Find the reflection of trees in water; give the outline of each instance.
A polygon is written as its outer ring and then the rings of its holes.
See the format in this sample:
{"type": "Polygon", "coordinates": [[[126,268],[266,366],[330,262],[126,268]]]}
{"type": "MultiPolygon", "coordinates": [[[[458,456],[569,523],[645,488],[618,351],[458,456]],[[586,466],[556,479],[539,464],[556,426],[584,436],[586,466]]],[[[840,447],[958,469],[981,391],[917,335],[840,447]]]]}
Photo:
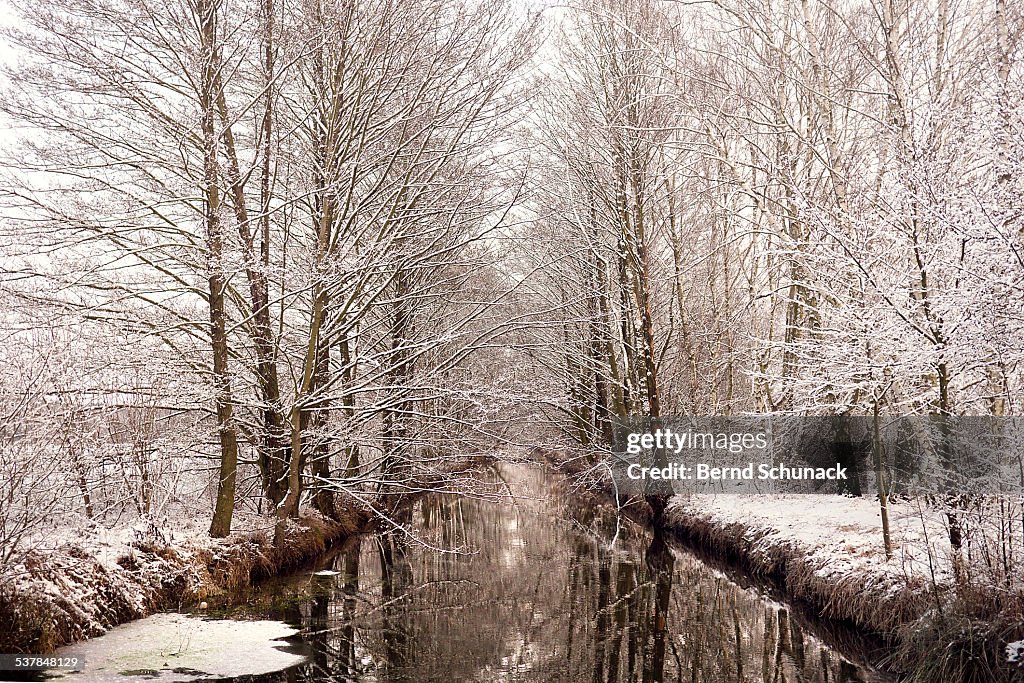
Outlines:
{"type": "Polygon", "coordinates": [[[395,681],[454,680],[473,677],[487,663],[513,659],[520,655],[514,643],[517,634],[528,630],[535,587],[522,577],[522,563],[510,561],[509,551],[520,546],[515,512],[502,505],[484,504],[446,496],[427,497],[416,504],[412,520],[424,544],[455,552],[437,552],[398,532],[373,539],[380,549],[374,558],[363,554],[363,586],[380,586],[380,597],[370,596],[374,606],[361,605],[356,621],[356,639],[362,653],[378,664],[379,679],[395,681]]]}
{"type": "Polygon", "coordinates": [[[860,670],[808,636],[787,609],[767,603],[756,594],[740,588],[687,555],[677,558],[661,535],[653,535],[646,547],[614,552],[601,542],[576,539],[567,573],[569,589],[566,650],[570,680],[616,683],[620,681],[714,683],[757,681],[766,683],[788,681],[847,683],[866,680],[860,670]],[[589,629],[587,614],[594,614],[592,633],[589,629]]]}
{"type": "Polygon", "coordinates": [[[406,681],[404,673],[414,642],[410,614],[405,603],[407,595],[413,584],[413,570],[409,555],[408,540],[406,535],[390,534],[378,538],[378,546],[381,576],[381,594],[383,621],[382,628],[384,673],[390,681],[406,681]]]}
{"type": "Polygon", "coordinates": [[[645,563],[653,588],[654,597],[653,612],[651,619],[651,656],[645,658],[644,681],[662,681],[665,667],[666,640],[668,639],[668,619],[675,560],[661,534],[657,533],[653,537],[645,557],[645,563]]]}
{"type": "Polygon", "coordinates": [[[338,629],[339,643],[338,670],[343,673],[352,673],[356,664],[354,619],[356,612],[356,596],[359,590],[359,575],[361,539],[357,539],[356,543],[340,556],[341,560],[341,579],[343,596],[341,602],[342,606],[341,625],[338,629]]]}
{"type": "Polygon", "coordinates": [[[569,568],[569,591],[567,605],[568,642],[566,647],[567,671],[572,680],[615,683],[619,681],[664,681],[667,648],[672,637],[669,621],[675,559],[662,537],[654,536],[639,562],[635,553],[625,553],[610,546],[601,539],[577,538],[569,568]],[[591,613],[594,629],[589,630],[591,613]],[[573,657],[574,649],[583,656],[573,657]]]}
{"type": "MultiPolygon", "coordinates": [[[[303,620],[312,634],[306,638],[316,652],[311,663],[286,674],[299,681],[358,680],[398,681],[507,680],[606,683],[677,681],[691,683],[759,682],[849,683],[865,680],[859,670],[816,641],[788,611],[735,584],[686,553],[675,554],[663,538],[616,519],[609,510],[588,505],[570,506],[571,497],[563,495],[509,505],[438,496],[423,499],[407,513],[426,544],[462,552],[437,552],[400,533],[367,537],[334,559],[338,576],[326,580],[330,586],[303,605],[303,620]]],[[[542,472],[529,470],[529,490],[535,495],[546,492],[542,472]]]]}

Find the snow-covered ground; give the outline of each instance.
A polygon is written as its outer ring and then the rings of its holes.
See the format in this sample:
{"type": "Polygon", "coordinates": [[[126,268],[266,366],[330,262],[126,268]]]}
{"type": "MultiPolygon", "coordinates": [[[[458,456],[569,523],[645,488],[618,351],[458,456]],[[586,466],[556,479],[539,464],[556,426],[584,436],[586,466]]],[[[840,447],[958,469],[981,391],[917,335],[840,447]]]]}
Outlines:
{"type": "Polygon", "coordinates": [[[191,604],[247,585],[255,571],[268,574],[323,552],[325,542],[344,535],[344,529],[307,510],[302,525],[290,522],[283,546],[274,548],[274,519],[245,512],[235,517],[232,527],[235,531],[226,539],[211,539],[203,519],[175,519],[173,528],[145,520],[112,529],[96,525],[62,529],[27,540],[28,551],[6,569],[3,584],[5,600],[0,600],[0,622],[12,624],[0,637],[0,651],[46,652],[60,645],[103,634],[112,627],[157,611],[191,604]]]}
{"type": "Polygon", "coordinates": [[[135,672],[138,676],[166,683],[176,683],[264,674],[279,671],[305,661],[304,654],[289,651],[285,639],[295,636],[298,630],[279,621],[245,621],[204,619],[182,614],[164,613],[114,628],[102,638],[61,648],[54,655],[65,658],[77,657],[88,664],[83,673],[59,674],[58,680],[69,680],[75,683],[100,683],[123,678],[121,672],[135,672]]]}
{"type": "Polygon", "coordinates": [[[952,552],[946,513],[920,500],[895,502],[888,506],[892,555],[886,558],[878,500],[830,495],[693,495],[672,497],[666,510],[667,525],[686,540],[730,557],[754,573],[773,578],[790,598],[812,605],[823,617],[847,621],[900,641],[911,642],[922,624],[930,623],[935,615],[960,615],[944,623],[974,624],[979,629],[976,637],[999,640],[992,647],[999,651],[1020,632],[1013,606],[1024,598],[1024,573],[1021,569],[1019,511],[1009,500],[981,502],[956,515],[964,534],[960,553],[952,552]],[[1016,540],[1000,533],[1016,524],[1016,540]]]}
{"type": "Polygon", "coordinates": [[[787,546],[800,550],[817,569],[817,573],[824,578],[841,577],[857,571],[870,571],[903,578],[913,577],[932,578],[944,584],[952,579],[947,528],[940,513],[919,503],[900,502],[890,504],[888,510],[893,557],[887,560],[884,548],[881,515],[877,500],[836,495],[714,495],[703,494],[686,497],[675,496],[669,504],[670,515],[695,516],[720,526],[740,524],[747,528],[746,538],[760,547],[787,546]]]}
{"type": "MultiPolygon", "coordinates": [[[[173,519],[163,519],[158,522],[146,519],[138,520],[109,528],[104,525],[83,520],[70,520],[71,523],[36,533],[24,539],[21,546],[37,552],[67,552],[89,555],[111,570],[117,567],[119,559],[133,555],[141,545],[167,546],[178,551],[202,548],[211,549],[217,542],[208,536],[209,523],[207,514],[199,515],[180,514],[173,519]]],[[[232,537],[263,534],[273,536],[273,518],[244,511],[236,511],[232,519],[232,537]]]]}

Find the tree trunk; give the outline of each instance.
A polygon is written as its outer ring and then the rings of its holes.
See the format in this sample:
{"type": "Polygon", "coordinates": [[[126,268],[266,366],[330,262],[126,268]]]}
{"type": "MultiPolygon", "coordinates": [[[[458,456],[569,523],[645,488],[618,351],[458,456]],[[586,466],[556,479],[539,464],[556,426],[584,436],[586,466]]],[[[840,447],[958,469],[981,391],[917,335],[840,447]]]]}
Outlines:
{"type": "Polygon", "coordinates": [[[383,417],[382,444],[385,455],[382,470],[383,479],[387,479],[409,469],[406,418],[404,414],[405,397],[412,368],[412,363],[409,346],[412,340],[413,322],[409,301],[412,285],[409,274],[400,264],[395,279],[395,306],[392,327],[392,345],[390,361],[389,381],[394,393],[391,404],[385,411],[383,417]]]}
{"type": "MultiPolygon", "coordinates": [[[[322,514],[329,518],[336,518],[337,514],[334,505],[334,492],[324,482],[332,477],[332,470],[330,465],[331,441],[322,431],[327,424],[330,413],[328,399],[321,398],[316,400],[308,416],[308,427],[303,427],[303,432],[312,438],[307,447],[311,472],[318,480],[313,497],[313,505],[322,514]]],[[[329,343],[320,335],[311,394],[316,395],[321,387],[327,386],[329,382],[330,364],[329,343]]]]}
{"type": "Polygon", "coordinates": [[[219,176],[215,128],[216,70],[216,4],[211,0],[200,0],[198,7],[201,30],[201,39],[206,53],[201,96],[204,155],[205,216],[208,256],[209,308],[217,422],[220,446],[220,462],[216,503],[210,534],[214,537],[223,537],[229,534],[233,512],[238,451],[233,416],[225,303],[226,278],[223,269],[223,229],[220,217],[221,206],[218,182],[219,176]]]}
{"type": "Polygon", "coordinates": [[[883,457],[882,446],[880,435],[880,421],[879,404],[877,396],[873,403],[873,440],[874,462],[876,473],[876,485],[880,508],[880,515],[882,527],[883,543],[887,561],[892,558],[893,554],[888,510],[889,496],[889,489],[887,477],[888,464],[887,459],[883,457]]]}
{"type": "Polygon", "coordinates": [[[290,413],[291,437],[291,451],[288,470],[288,492],[278,508],[278,516],[279,520],[298,516],[301,487],[303,421],[302,414],[312,390],[318,351],[320,347],[320,338],[327,300],[327,296],[322,284],[315,288],[312,314],[301,383],[298,390],[295,402],[290,413]]]}
{"type": "MultiPolygon", "coordinates": [[[[339,347],[342,370],[343,390],[342,403],[343,407],[342,412],[346,419],[351,421],[355,415],[355,397],[350,391],[355,378],[355,369],[352,354],[351,343],[346,331],[339,341],[339,347]]],[[[345,465],[344,476],[349,479],[359,475],[359,449],[358,444],[349,442],[344,448],[345,456],[345,465]]]]}

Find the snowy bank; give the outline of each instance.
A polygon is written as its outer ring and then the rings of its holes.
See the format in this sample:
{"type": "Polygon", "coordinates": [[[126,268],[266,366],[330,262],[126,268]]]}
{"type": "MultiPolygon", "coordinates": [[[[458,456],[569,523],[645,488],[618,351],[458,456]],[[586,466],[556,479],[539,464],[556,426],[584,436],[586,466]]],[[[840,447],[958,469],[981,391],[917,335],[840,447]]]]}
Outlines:
{"type": "Polygon", "coordinates": [[[340,522],[329,520],[309,510],[297,522],[290,521],[280,544],[274,545],[274,520],[253,515],[236,519],[236,532],[224,539],[213,539],[200,529],[171,530],[145,524],[110,531],[100,527],[77,530],[74,538],[64,537],[25,553],[0,587],[0,653],[47,653],[59,646],[103,634],[112,627],[166,609],[194,605],[203,599],[230,594],[258,579],[280,573],[312,559],[366,524],[366,515],[353,513],[340,522]]]}
{"type": "Polygon", "coordinates": [[[772,578],[791,597],[817,606],[822,617],[850,622],[862,628],[884,634],[919,617],[935,602],[935,589],[930,580],[933,570],[939,582],[937,590],[945,594],[949,589],[948,562],[941,561],[938,549],[928,546],[943,539],[941,521],[905,506],[890,507],[894,552],[892,560],[885,557],[876,501],[835,495],[793,495],[727,496],[703,495],[671,498],[665,513],[665,526],[684,539],[738,563],[754,575],[772,578]]]}
{"type": "Polygon", "coordinates": [[[787,597],[813,607],[824,618],[846,622],[881,636],[892,646],[888,664],[909,674],[909,681],[983,681],[987,683],[1024,680],[1024,670],[1006,643],[1024,635],[1024,576],[1012,570],[998,581],[985,571],[993,559],[978,548],[960,551],[961,578],[956,578],[946,527],[940,512],[910,501],[889,505],[893,551],[891,559],[885,556],[877,500],[834,495],[724,496],[701,495],[670,498],[662,524],[682,540],[718,555],[754,575],[768,578],[783,590],[787,597]]]}
{"type": "MultiPolygon", "coordinates": [[[[999,527],[1000,501],[963,510],[961,523],[974,531],[957,556],[951,549],[944,511],[921,499],[893,502],[888,507],[893,556],[886,558],[878,500],[837,495],[703,495],[671,496],[660,521],[661,527],[685,543],[717,557],[755,577],[769,581],[790,601],[803,603],[824,618],[843,622],[877,635],[890,645],[888,665],[911,676],[907,681],[977,681],[987,683],[1024,680],[1024,659],[1013,646],[1024,637],[1024,570],[1019,562],[1021,542],[1008,537],[1002,548],[988,532],[999,527]],[[954,556],[961,572],[954,572],[954,556]]],[[[535,454],[570,476],[578,487],[601,492],[631,516],[648,523],[652,513],[641,495],[616,492],[606,467],[585,457],[567,458],[561,453],[537,450],[535,454]]]]}

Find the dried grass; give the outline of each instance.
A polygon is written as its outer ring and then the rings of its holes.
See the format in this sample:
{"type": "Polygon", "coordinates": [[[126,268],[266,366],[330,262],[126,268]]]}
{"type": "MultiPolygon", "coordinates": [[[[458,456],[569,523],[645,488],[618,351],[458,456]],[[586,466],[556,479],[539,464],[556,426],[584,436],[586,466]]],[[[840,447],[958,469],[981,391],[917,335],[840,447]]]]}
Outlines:
{"type": "Polygon", "coordinates": [[[900,586],[882,583],[871,575],[853,574],[838,579],[822,575],[803,549],[793,545],[763,542],[772,532],[763,529],[753,530],[740,523],[720,525],[701,518],[680,513],[679,509],[672,509],[665,526],[677,537],[687,543],[701,548],[756,577],[769,580],[779,587],[789,599],[806,603],[823,617],[847,623],[885,637],[901,625],[917,619],[928,609],[929,600],[923,580],[908,580],[900,586]]]}
{"type": "Polygon", "coordinates": [[[0,587],[0,653],[48,653],[60,646],[99,635],[114,626],[167,608],[182,608],[212,597],[234,595],[256,581],[292,570],[310,561],[368,524],[369,515],[353,510],[335,521],[312,514],[288,523],[282,542],[276,547],[265,533],[238,534],[183,553],[170,546],[147,543],[133,545],[131,553],[118,558],[115,567],[109,567],[74,546],[47,553],[29,553],[23,563],[29,579],[0,587]],[[47,592],[15,592],[13,586],[53,586],[59,589],[47,592]]]}
{"type": "MultiPolygon", "coordinates": [[[[926,576],[874,574],[866,571],[852,571],[844,576],[822,571],[807,548],[774,537],[772,528],[752,528],[740,522],[724,523],[704,517],[697,511],[671,505],[661,525],[686,544],[756,578],[772,582],[788,601],[801,603],[823,618],[845,623],[879,637],[891,645],[891,654],[883,664],[903,673],[901,680],[916,683],[1007,683],[1024,680],[1024,669],[1015,669],[1007,664],[1004,643],[1024,639],[1024,597],[1017,588],[1011,591],[1005,577],[993,576],[991,580],[958,586],[934,586],[926,576]]],[[[588,477],[588,485],[607,496],[613,492],[610,480],[593,475],[597,471],[581,459],[569,460],[549,450],[534,453],[568,475],[588,477]]],[[[631,511],[644,506],[642,501],[631,501],[631,511]]]]}

